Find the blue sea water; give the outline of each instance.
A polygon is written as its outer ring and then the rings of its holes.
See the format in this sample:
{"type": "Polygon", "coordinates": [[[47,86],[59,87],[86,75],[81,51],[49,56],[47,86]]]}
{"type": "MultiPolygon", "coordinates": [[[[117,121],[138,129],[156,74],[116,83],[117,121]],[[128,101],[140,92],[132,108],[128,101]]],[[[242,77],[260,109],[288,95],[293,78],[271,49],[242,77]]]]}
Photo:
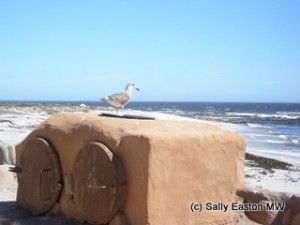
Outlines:
{"type": "Polygon", "coordinates": [[[192,102],[131,102],[127,108],[137,110],[167,113],[197,119],[221,122],[237,124],[239,127],[239,132],[246,138],[247,144],[247,151],[264,156],[278,159],[293,163],[300,164],[300,103],[214,103],[192,102]]]}

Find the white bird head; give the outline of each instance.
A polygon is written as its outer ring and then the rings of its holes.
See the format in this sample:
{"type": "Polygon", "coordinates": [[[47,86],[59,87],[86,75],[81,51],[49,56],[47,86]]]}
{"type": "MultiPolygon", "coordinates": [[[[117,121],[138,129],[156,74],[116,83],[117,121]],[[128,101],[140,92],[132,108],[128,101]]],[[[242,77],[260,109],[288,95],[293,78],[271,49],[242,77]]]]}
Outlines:
{"type": "Polygon", "coordinates": [[[126,91],[131,89],[134,88],[138,91],[140,91],[140,89],[134,84],[136,83],[128,83],[126,86],[126,90],[125,88],[126,91]]]}

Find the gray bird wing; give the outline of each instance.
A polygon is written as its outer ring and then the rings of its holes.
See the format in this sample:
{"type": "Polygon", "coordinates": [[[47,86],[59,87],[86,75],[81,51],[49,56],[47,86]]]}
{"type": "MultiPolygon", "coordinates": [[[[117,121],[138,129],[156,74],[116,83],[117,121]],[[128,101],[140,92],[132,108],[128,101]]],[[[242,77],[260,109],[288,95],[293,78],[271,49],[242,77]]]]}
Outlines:
{"type": "Polygon", "coordinates": [[[122,93],[117,93],[110,96],[108,98],[112,101],[120,103],[122,105],[123,105],[127,104],[130,99],[130,97],[127,93],[121,92],[122,93]]]}

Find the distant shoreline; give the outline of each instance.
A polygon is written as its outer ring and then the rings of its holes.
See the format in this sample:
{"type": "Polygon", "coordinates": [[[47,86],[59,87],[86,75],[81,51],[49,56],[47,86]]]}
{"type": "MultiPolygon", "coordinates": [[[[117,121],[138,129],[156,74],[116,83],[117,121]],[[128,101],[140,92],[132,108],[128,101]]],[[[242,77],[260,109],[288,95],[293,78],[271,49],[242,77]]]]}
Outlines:
{"type": "MultiPolygon", "coordinates": [[[[139,101],[134,101],[134,100],[130,102],[133,103],[201,103],[226,104],[293,104],[300,105],[300,102],[283,102],[279,101],[269,102],[262,102],[264,101],[259,102],[255,102],[237,101],[157,101],[153,100],[139,101]]],[[[0,100],[0,104],[5,103],[10,103],[14,104],[17,103],[21,103],[36,104],[34,103],[41,104],[60,104],[71,103],[69,104],[75,103],[80,104],[85,102],[86,103],[102,103],[99,96],[99,99],[91,100],[0,100]]]]}

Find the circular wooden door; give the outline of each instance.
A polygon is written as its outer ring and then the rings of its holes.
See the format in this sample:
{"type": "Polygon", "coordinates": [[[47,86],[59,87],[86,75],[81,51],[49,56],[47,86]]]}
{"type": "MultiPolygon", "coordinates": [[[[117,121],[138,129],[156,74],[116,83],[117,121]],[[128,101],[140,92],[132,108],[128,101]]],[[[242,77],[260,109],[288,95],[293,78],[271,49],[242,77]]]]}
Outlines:
{"type": "Polygon", "coordinates": [[[74,174],[74,200],[76,205],[79,210],[81,216],[88,222],[94,224],[106,224],[111,220],[123,203],[125,198],[125,180],[118,158],[104,145],[98,142],[91,142],[86,145],[78,154],[75,161],[73,170],[74,174]]]}
{"type": "Polygon", "coordinates": [[[22,197],[24,201],[24,207],[28,208],[32,213],[37,214],[41,214],[46,212],[50,210],[54,205],[57,201],[60,195],[61,189],[61,171],[58,157],[56,152],[50,143],[44,139],[40,138],[33,138],[27,142],[20,158],[20,162],[22,171],[18,176],[18,180],[19,184],[18,191],[22,197]]]}

